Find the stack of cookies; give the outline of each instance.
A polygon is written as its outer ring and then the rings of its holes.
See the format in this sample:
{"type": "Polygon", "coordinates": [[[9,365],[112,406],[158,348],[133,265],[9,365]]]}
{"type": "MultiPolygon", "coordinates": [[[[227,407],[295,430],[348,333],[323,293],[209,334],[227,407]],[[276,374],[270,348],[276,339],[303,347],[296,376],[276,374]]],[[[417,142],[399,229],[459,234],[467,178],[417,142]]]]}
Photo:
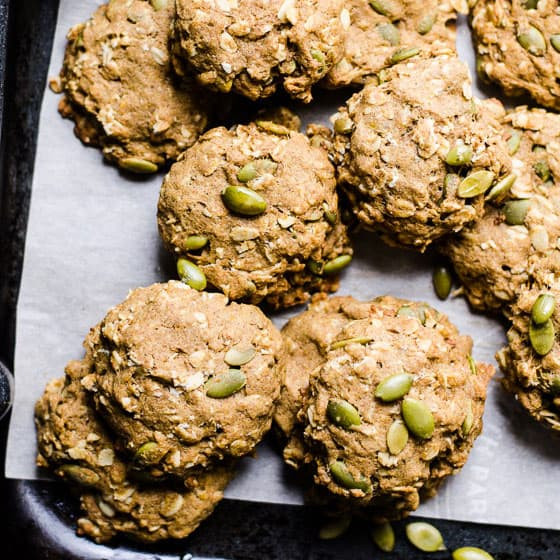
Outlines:
{"type": "MultiPolygon", "coordinates": [[[[385,296],[365,302],[330,295],[354,255],[349,230],[371,229],[389,245],[423,252],[431,246],[449,259],[472,307],[510,320],[509,345],[497,354],[506,387],[539,422],[560,430],[560,308],[560,196],[554,180],[560,176],[560,115],[523,106],[507,111],[497,99],[479,100],[473,94],[470,73],[455,51],[454,23],[463,3],[403,0],[112,0],[70,31],[64,66],[56,86],[63,95],[60,113],[74,120],[76,135],[126,172],[147,174],[166,169],[156,213],[162,242],[176,260],[179,280],[135,290],[88,333],[83,360],[69,363],[64,378],[50,383],[36,408],[40,464],[78,488],[84,513],[78,530],[101,543],[120,533],[144,541],[186,537],[213,511],[234,471],[236,459],[251,453],[275,421],[286,463],[300,472],[312,500],[345,517],[357,513],[377,522],[405,517],[463,466],[481,429],[486,391],[494,367],[472,359],[472,341],[429,305],[385,296]],[[337,88],[354,87],[328,127],[316,124],[301,133],[299,117],[280,106],[258,112],[249,123],[223,127],[223,111],[240,95],[255,103],[282,90],[298,102],[311,103],[314,88],[337,88]],[[283,309],[311,301],[311,305],[278,332],[261,310],[283,309]]],[[[557,110],[560,96],[552,76],[560,61],[560,20],[552,1],[477,0],[471,5],[480,72],[512,94],[527,92],[542,104],[557,110]]]]}

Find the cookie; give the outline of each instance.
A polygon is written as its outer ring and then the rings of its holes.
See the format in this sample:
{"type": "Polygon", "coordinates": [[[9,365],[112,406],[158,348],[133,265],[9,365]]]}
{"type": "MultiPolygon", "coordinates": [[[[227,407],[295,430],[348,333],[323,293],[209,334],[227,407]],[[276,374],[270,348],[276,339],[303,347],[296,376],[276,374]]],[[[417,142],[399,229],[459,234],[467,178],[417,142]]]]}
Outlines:
{"type": "Polygon", "coordinates": [[[175,51],[179,73],[186,66],[196,77],[199,83],[221,92],[233,91],[254,100],[268,97],[281,87],[292,97],[305,102],[311,101],[311,87],[322,78],[342,56],[344,26],[350,22],[342,0],[273,0],[266,2],[251,0],[219,0],[210,2],[199,0],[177,0],[177,18],[175,22],[175,51]]]}
{"type": "Polygon", "coordinates": [[[159,230],[165,245],[175,256],[184,258],[196,265],[207,281],[232,299],[257,304],[263,302],[274,308],[286,307],[305,302],[313,292],[332,292],[338,288],[338,274],[351,260],[352,251],[345,227],[339,217],[334,170],[325,151],[313,145],[306,136],[271,121],[258,121],[247,125],[239,125],[230,130],[220,127],[207,132],[171,169],[162,186],[158,209],[159,230]]]}
{"type": "Polygon", "coordinates": [[[207,126],[210,106],[207,94],[201,94],[189,79],[178,80],[173,76],[168,47],[169,32],[175,13],[174,4],[171,0],[155,3],[144,0],[114,0],[99,7],[88,22],[70,29],[60,84],[64,97],[60,104],[60,112],[75,121],[75,133],[83,142],[100,148],[105,158],[128,171],[139,173],[151,173],[167,163],[176,160],[180,153],[192,144],[207,126]]]}
{"type": "Polygon", "coordinates": [[[370,83],[352,97],[342,109],[332,117],[336,134],[334,148],[339,184],[346,193],[357,219],[367,227],[379,232],[385,241],[391,244],[423,251],[434,241],[447,234],[460,231],[465,225],[482,217],[484,192],[510,172],[510,158],[501,135],[501,127],[496,117],[502,110],[498,102],[480,102],[473,98],[468,70],[464,63],[452,56],[441,56],[431,59],[413,61],[395,66],[381,84],[370,83]]]}
{"type": "Polygon", "coordinates": [[[457,13],[452,1],[439,2],[435,0],[422,1],[414,0],[349,0],[346,5],[349,12],[350,22],[349,28],[345,31],[344,54],[341,60],[330,70],[323,83],[326,87],[335,88],[351,85],[362,85],[372,79],[376,80],[379,73],[393,65],[395,59],[407,51],[412,55],[430,58],[442,54],[451,54],[455,52],[455,28],[457,13]]]}
{"type": "Polygon", "coordinates": [[[75,488],[81,496],[81,505],[85,516],[78,519],[78,533],[88,536],[97,542],[106,542],[121,533],[132,539],[147,542],[170,538],[183,538],[190,534],[213,510],[223,495],[223,491],[234,473],[231,469],[222,466],[185,481],[139,482],[134,477],[134,464],[125,462],[116,449],[111,435],[94,410],[92,400],[81,384],[83,378],[90,373],[91,365],[87,357],[84,361],[74,361],[67,365],[65,377],[49,383],[35,410],[39,446],[38,465],[49,468],[75,488]]]}
{"type": "Polygon", "coordinates": [[[497,354],[497,359],[504,375],[503,385],[521,404],[533,418],[552,429],[560,432],[560,345],[555,336],[560,330],[560,255],[557,250],[546,257],[532,257],[527,267],[529,279],[512,306],[511,316],[512,324],[507,334],[508,345],[497,354]]]}
{"type": "Polygon", "coordinates": [[[472,25],[474,41],[476,47],[478,72],[483,79],[497,83],[503,90],[506,95],[513,96],[528,94],[541,105],[560,111],[560,85],[557,80],[560,57],[560,15],[558,11],[558,3],[554,0],[476,0],[471,7],[472,25]]]}
{"type": "Polygon", "coordinates": [[[529,264],[532,259],[538,260],[558,251],[558,240],[560,236],[560,189],[557,183],[560,176],[560,116],[541,109],[530,109],[521,105],[504,117],[505,136],[512,154],[512,174],[502,182],[502,187],[490,192],[484,217],[478,222],[463,229],[459,235],[449,237],[440,247],[441,251],[449,257],[462,284],[464,293],[472,306],[480,310],[509,315],[509,310],[530,278],[529,264]]]}
{"type": "Polygon", "coordinates": [[[370,317],[349,323],[332,341],[325,362],[311,374],[308,391],[298,418],[305,425],[304,436],[307,460],[315,471],[314,482],[354,507],[365,507],[369,516],[378,520],[399,519],[417,508],[422,497],[433,495],[443,480],[464,465],[474,441],[480,432],[487,384],[493,373],[493,366],[473,361],[471,356],[472,340],[467,336],[461,336],[447,318],[427,306],[410,312],[410,302],[386,296],[371,303],[370,317]]]}
{"type": "Polygon", "coordinates": [[[283,454],[286,463],[298,469],[303,459],[302,434],[297,422],[297,416],[302,406],[304,395],[308,387],[309,377],[315,368],[323,364],[331,342],[341,329],[352,321],[367,317],[371,306],[370,302],[361,302],[350,296],[319,298],[311,304],[307,310],[291,319],[282,330],[284,345],[279,364],[282,380],[280,397],[275,410],[274,421],[285,443],[283,454]]]}
{"type": "Polygon", "coordinates": [[[222,294],[199,293],[178,281],[133,290],[125,301],[110,310],[88,339],[87,350],[93,369],[83,380],[84,387],[92,393],[98,410],[114,432],[120,436],[118,442],[129,454],[146,466],[183,478],[229,457],[238,457],[249,454],[270,428],[274,405],[281,389],[277,362],[282,343],[280,333],[257,307],[229,302],[222,294]]]}

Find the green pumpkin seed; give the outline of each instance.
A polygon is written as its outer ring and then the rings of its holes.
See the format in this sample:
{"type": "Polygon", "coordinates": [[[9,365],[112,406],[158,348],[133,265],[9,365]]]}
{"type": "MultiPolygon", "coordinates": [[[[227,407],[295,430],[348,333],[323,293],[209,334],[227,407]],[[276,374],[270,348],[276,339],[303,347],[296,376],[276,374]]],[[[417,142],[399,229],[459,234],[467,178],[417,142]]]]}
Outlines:
{"type": "Polygon", "coordinates": [[[330,463],[329,467],[332,477],[337,484],[348,489],[357,489],[367,493],[371,492],[371,483],[364,477],[360,477],[360,479],[355,479],[351,474],[343,461],[338,460],[330,463]]]}
{"type": "Polygon", "coordinates": [[[350,133],[353,128],[353,123],[351,119],[347,117],[340,117],[335,120],[334,125],[334,129],[336,133],[345,135],[350,133]]]}
{"type": "Polygon", "coordinates": [[[258,175],[256,168],[252,161],[244,166],[238,171],[237,175],[237,179],[242,183],[246,183],[256,178],[258,175]]]}
{"type": "Polygon", "coordinates": [[[433,14],[428,14],[422,18],[419,22],[417,26],[417,30],[419,34],[424,35],[430,32],[436,20],[436,16],[433,14]]]}
{"type": "Polygon", "coordinates": [[[387,447],[392,455],[399,455],[404,449],[408,441],[408,431],[403,422],[399,420],[395,420],[388,429],[386,439],[387,447]]]}
{"type": "Polygon", "coordinates": [[[341,348],[353,343],[358,344],[367,344],[373,340],[367,337],[355,337],[338,341],[331,344],[330,349],[333,350],[341,348]]]}
{"type": "Polygon", "coordinates": [[[476,362],[472,356],[473,355],[468,355],[467,358],[468,363],[472,374],[475,375],[477,374],[477,367],[476,362]]]}
{"type": "Polygon", "coordinates": [[[349,265],[352,260],[352,255],[341,255],[324,264],[322,271],[322,276],[330,276],[338,274],[345,268],[349,265]]]}
{"type": "Polygon", "coordinates": [[[550,167],[546,161],[541,161],[534,163],[533,168],[537,176],[545,182],[550,179],[551,175],[550,167]]]}
{"type": "Polygon", "coordinates": [[[531,9],[535,9],[537,8],[538,0],[525,0],[524,4],[524,8],[528,10],[531,9]]]}
{"type": "Polygon", "coordinates": [[[312,58],[316,61],[321,65],[319,72],[323,72],[325,68],[324,69],[325,59],[325,54],[321,51],[317,49],[314,48],[310,50],[310,51],[312,58]]]}
{"type": "Polygon", "coordinates": [[[145,465],[151,465],[155,464],[159,462],[162,456],[162,452],[157,443],[153,441],[146,443],[139,447],[134,456],[133,461],[141,463],[145,465]]]}
{"type": "Polygon", "coordinates": [[[446,549],[442,536],[439,530],[430,524],[423,522],[416,522],[406,525],[406,534],[409,541],[417,548],[425,552],[433,552],[446,549]]]}
{"type": "Polygon", "coordinates": [[[150,3],[156,12],[157,11],[167,8],[168,0],[150,0],[150,3]]]}
{"type": "Polygon", "coordinates": [[[246,385],[246,378],[242,371],[238,369],[231,369],[226,372],[218,374],[212,377],[206,382],[205,387],[206,395],[211,398],[227,398],[240,390],[246,385]]]}
{"type": "Polygon", "coordinates": [[[385,82],[387,81],[387,71],[384,69],[382,69],[378,72],[377,77],[378,85],[380,85],[385,82]]]}
{"type": "Polygon", "coordinates": [[[336,425],[345,429],[349,429],[355,426],[361,425],[361,419],[358,410],[348,402],[344,400],[330,400],[327,406],[327,414],[330,420],[336,425]]]}
{"type": "Polygon", "coordinates": [[[57,468],[57,474],[60,476],[67,477],[79,484],[86,486],[93,486],[99,481],[100,477],[96,472],[90,469],[76,465],[67,464],[57,468]]]}
{"type": "Polygon", "coordinates": [[[505,220],[508,225],[523,225],[531,203],[530,199],[522,199],[509,201],[504,205],[504,212],[505,220]]]}
{"type": "Polygon", "coordinates": [[[231,211],[244,216],[256,216],[261,214],[267,209],[267,204],[264,198],[253,190],[243,186],[228,186],[222,193],[222,198],[225,205],[231,211]]]}
{"type": "Polygon", "coordinates": [[[541,153],[546,152],[546,148],[544,145],[538,144],[534,144],[532,147],[532,152],[535,153],[541,153]]]}
{"type": "Polygon", "coordinates": [[[452,283],[452,277],[450,271],[444,266],[439,266],[434,270],[432,279],[435,292],[437,296],[441,300],[445,300],[449,295],[451,291],[452,283]]]}
{"type": "Polygon", "coordinates": [[[206,236],[200,235],[192,235],[186,238],[184,245],[186,251],[196,251],[201,249],[207,245],[209,240],[206,236]]]}
{"type": "Polygon", "coordinates": [[[400,41],[400,33],[396,26],[392,24],[388,23],[389,24],[382,24],[377,26],[377,31],[381,37],[392,45],[395,46],[399,45],[400,41]]]}
{"type": "Polygon", "coordinates": [[[348,529],[351,523],[352,519],[351,515],[345,515],[335,519],[330,520],[322,526],[319,532],[319,538],[322,540],[330,540],[335,539],[343,535],[348,529]]]}
{"type": "Polygon", "coordinates": [[[553,47],[556,51],[560,52],[560,34],[554,34],[550,36],[550,42],[553,47]]]}
{"type": "Polygon", "coordinates": [[[251,361],[255,357],[256,353],[256,349],[252,346],[235,346],[228,350],[228,351],[225,355],[224,360],[228,365],[233,366],[241,366],[251,361]]]}
{"type": "Polygon", "coordinates": [[[416,56],[420,53],[420,49],[416,47],[406,47],[399,49],[393,53],[390,60],[391,64],[395,64],[416,56]]]}
{"type": "Polygon", "coordinates": [[[426,321],[426,314],[424,308],[414,308],[407,305],[403,305],[397,312],[397,316],[401,316],[414,318],[421,322],[422,325],[425,325],[426,321]]]}
{"type": "Polygon", "coordinates": [[[330,208],[327,203],[323,203],[324,215],[325,219],[329,224],[335,226],[338,220],[338,215],[336,211],[330,209],[330,208]]]}
{"type": "Polygon", "coordinates": [[[522,133],[518,131],[514,131],[510,137],[507,141],[508,150],[510,155],[515,155],[519,149],[521,143],[522,133]]]}
{"type": "Polygon", "coordinates": [[[494,173],[484,170],[480,170],[469,175],[464,179],[460,183],[457,190],[457,195],[462,198],[472,198],[484,193],[490,188],[494,180],[494,173]]]}
{"type": "Polygon", "coordinates": [[[511,189],[515,182],[518,177],[514,174],[510,174],[496,183],[490,190],[486,196],[486,200],[501,200],[511,189]]]}
{"type": "Polygon", "coordinates": [[[531,312],[531,317],[533,322],[538,325],[542,324],[552,317],[555,309],[555,297],[550,294],[540,294],[533,305],[531,312]]]}
{"type": "Polygon", "coordinates": [[[139,158],[132,157],[119,160],[118,165],[123,169],[130,172],[138,174],[150,174],[154,173],[158,171],[158,166],[152,162],[139,158]]]}
{"type": "Polygon", "coordinates": [[[434,418],[429,408],[422,402],[418,400],[410,398],[405,398],[401,404],[403,418],[406,425],[409,430],[414,435],[422,439],[428,439],[432,437],[435,427],[434,418]]]}
{"type": "Polygon", "coordinates": [[[371,536],[373,541],[380,550],[384,552],[390,552],[394,550],[395,542],[395,535],[392,527],[390,523],[386,522],[374,526],[371,532],[371,536]]]}
{"type": "Polygon", "coordinates": [[[258,127],[264,130],[273,134],[282,136],[286,136],[291,134],[292,130],[284,126],[279,124],[272,121],[262,120],[258,120],[254,122],[258,127]]]}
{"type": "Polygon", "coordinates": [[[472,147],[461,142],[459,142],[451,148],[446,157],[446,164],[453,166],[462,166],[467,164],[472,161],[473,153],[472,147]]]}
{"type": "Polygon", "coordinates": [[[544,37],[540,31],[536,27],[529,25],[522,32],[518,33],[517,38],[518,41],[524,49],[532,55],[537,56],[543,56],[546,51],[546,42],[544,37]]]}
{"type": "Polygon", "coordinates": [[[466,414],[461,427],[461,430],[463,437],[467,437],[471,431],[474,423],[474,416],[472,406],[472,402],[469,401],[466,414]]]}
{"type": "Polygon", "coordinates": [[[549,372],[544,372],[541,374],[541,378],[546,390],[554,396],[560,395],[560,374],[556,374],[549,372]]]}
{"type": "Polygon", "coordinates": [[[375,396],[385,402],[391,402],[401,398],[409,392],[413,382],[413,375],[406,373],[399,373],[387,377],[380,382],[377,387],[375,392],[375,396]]]}
{"type": "Polygon", "coordinates": [[[452,560],[494,560],[494,557],[485,551],[479,548],[475,547],[462,547],[453,551],[452,556],[452,560]]]}
{"type": "Polygon", "coordinates": [[[311,260],[307,262],[306,266],[309,271],[313,274],[317,276],[322,276],[323,271],[324,263],[317,261],[311,260]]]}
{"type": "Polygon", "coordinates": [[[555,342],[555,329],[552,320],[548,319],[544,324],[537,325],[531,322],[529,326],[529,337],[531,345],[536,353],[543,356],[550,352],[555,342]]]}
{"type": "Polygon", "coordinates": [[[399,14],[400,10],[398,4],[392,0],[369,0],[371,7],[378,13],[392,19],[396,18],[399,14]]]}
{"type": "Polygon", "coordinates": [[[177,270],[180,280],[195,290],[202,291],[207,287],[207,281],[205,275],[199,267],[187,259],[181,258],[177,260],[177,270]]]}

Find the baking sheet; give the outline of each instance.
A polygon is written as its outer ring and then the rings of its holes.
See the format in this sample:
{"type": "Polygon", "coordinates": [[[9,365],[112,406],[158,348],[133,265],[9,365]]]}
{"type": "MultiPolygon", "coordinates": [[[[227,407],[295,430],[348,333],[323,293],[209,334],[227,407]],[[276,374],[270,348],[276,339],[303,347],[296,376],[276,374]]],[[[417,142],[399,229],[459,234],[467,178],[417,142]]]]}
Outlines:
{"type": "MultiPolygon", "coordinates": [[[[100,321],[108,308],[124,299],[130,289],[174,277],[174,266],[160,245],[156,222],[156,203],[162,176],[134,180],[104,163],[98,150],[83,147],[72,133],[72,123],[59,117],[57,110],[58,97],[47,89],[43,103],[17,325],[15,402],[10,426],[5,476],[22,479],[41,478],[34,465],[36,449],[33,407],[49,379],[60,376],[67,361],[82,357],[81,343],[90,326],[100,321]]],[[[417,513],[437,518],[560,529],[560,440],[529,419],[494,379],[490,387],[483,434],[477,441],[463,472],[447,481],[437,497],[423,504],[417,513]]],[[[431,286],[432,257],[386,248],[374,235],[362,234],[356,241],[356,259],[343,278],[340,293],[366,299],[387,293],[400,297],[424,300],[434,304],[475,340],[474,354],[477,359],[494,362],[493,355],[505,340],[502,324],[471,312],[461,298],[437,302],[431,286]]],[[[256,459],[246,458],[242,463],[241,472],[225,493],[228,498],[301,505],[304,493],[269,442],[259,445],[256,459]]],[[[100,0],[61,0],[49,76],[57,75],[65,47],[65,35],[70,26],[88,18],[100,0]]],[[[345,99],[341,92],[320,94],[318,104],[299,110],[305,121],[325,121],[345,99]]],[[[458,46],[462,58],[474,66],[468,26],[462,17],[458,29],[458,46]]],[[[296,311],[275,315],[274,320],[279,327],[296,311]]]]}

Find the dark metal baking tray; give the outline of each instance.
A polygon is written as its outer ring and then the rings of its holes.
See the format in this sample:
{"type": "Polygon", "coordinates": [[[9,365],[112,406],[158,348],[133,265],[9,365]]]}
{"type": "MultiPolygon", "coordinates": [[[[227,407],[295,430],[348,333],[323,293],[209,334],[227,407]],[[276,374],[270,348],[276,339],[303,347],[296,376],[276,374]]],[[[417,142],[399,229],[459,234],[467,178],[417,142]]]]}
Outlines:
{"type": "MultiPolygon", "coordinates": [[[[27,560],[61,559],[153,560],[199,558],[294,560],[351,558],[357,560],[381,557],[369,539],[367,527],[358,524],[343,538],[334,542],[320,542],[316,536],[320,521],[316,511],[308,508],[224,500],[210,519],[188,539],[175,543],[164,543],[157,546],[139,546],[123,541],[108,547],[96,545],[75,535],[74,524],[78,511],[77,502],[64,486],[54,483],[5,480],[0,477],[0,559],[23,558],[27,560]]],[[[17,294],[19,287],[36,144],[38,122],[57,14],[58,0],[0,0],[0,104],[3,104],[0,187],[0,360],[9,368],[13,367],[14,336],[17,294]]],[[[451,522],[436,520],[435,524],[443,531],[449,549],[465,545],[476,545],[492,552],[497,560],[558,560],[560,556],[560,532],[451,522]]],[[[404,536],[404,524],[396,524],[398,545],[395,552],[386,558],[413,559],[428,557],[411,549],[404,536]]],[[[0,426],[0,460],[3,465],[8,421],[5,417],[0,426]]],[[[449,551],[429,555],[434,560],[450,558],[449,551]]],[[[560,470],[552,475],[560,478],[560,470]]]]}

